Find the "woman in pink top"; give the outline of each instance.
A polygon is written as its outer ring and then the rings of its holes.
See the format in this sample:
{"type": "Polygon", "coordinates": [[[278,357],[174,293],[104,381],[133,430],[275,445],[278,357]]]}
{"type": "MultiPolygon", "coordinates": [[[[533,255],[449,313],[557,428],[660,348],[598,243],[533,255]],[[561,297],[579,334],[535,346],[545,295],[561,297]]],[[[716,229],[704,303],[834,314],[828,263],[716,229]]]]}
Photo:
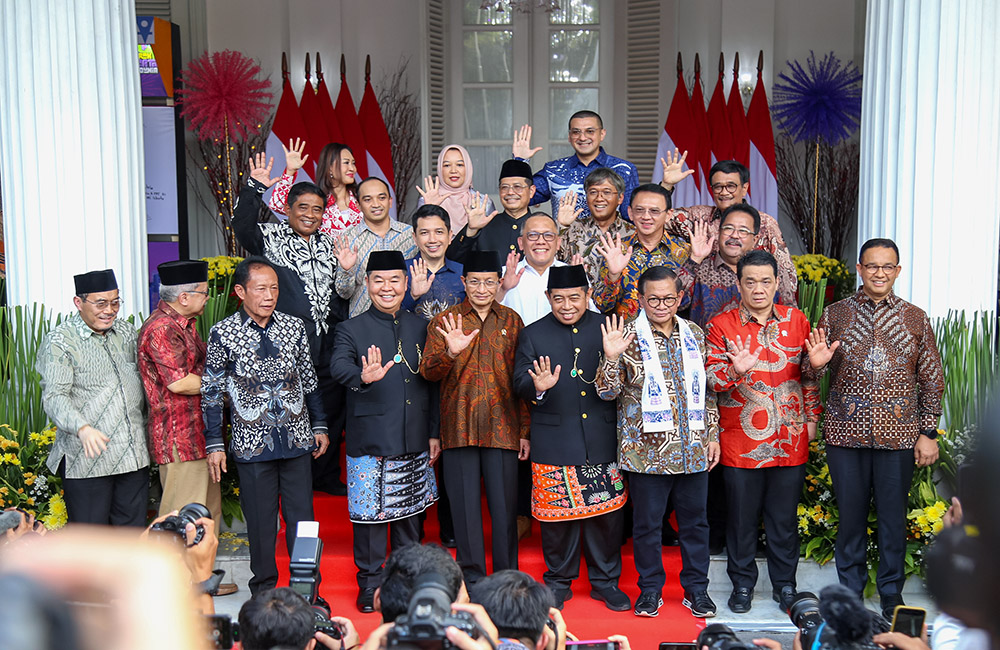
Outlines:
{"type": "MultiPolygon", "coordinates": [[[[426,177],[424,183],[424,188],[416,187],[421,196],[417,206],[426,204],[439,205],[447,211],[450,218],[452,234],[458,233],[467,223],[467,210],[472,196],[476,194],[472,187],[473,167],[468,151],[460,145],[453,144],[446,147],[439,153],[436,178],[426,177]]],[[[487,194],[486,215],[490,214],[495,210],[492,202],[487,194]]]]}
{"type": "MultiPolygon", "coordinates": [[[[361,221],[362,215],[357,198],[358,183],[356,177],[357,170],[353,153],[347,145],[340,143],[329,143],[321,151],[316,169],[316,183],[327,195],[327,203],[320,230],[332,236],[340,231],[361,221]]],[[[305,142],[297,139],[289,142],[289,148],[284,148],[286,159],[286,166],[284,174],[275,186],[268,207],[272,210],[284,216],[288,193],[293,183],[298,170],[302,168],[308,158],[303,152],[305,148],[305,142]]]]}

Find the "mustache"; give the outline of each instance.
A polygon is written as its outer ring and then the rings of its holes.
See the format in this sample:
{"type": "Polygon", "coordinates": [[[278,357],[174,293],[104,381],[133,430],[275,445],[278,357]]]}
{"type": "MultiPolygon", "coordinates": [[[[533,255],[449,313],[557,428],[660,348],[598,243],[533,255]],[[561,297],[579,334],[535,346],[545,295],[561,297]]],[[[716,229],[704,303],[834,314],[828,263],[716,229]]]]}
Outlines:
{"type": "Polygon", "coordinates": [[[734,237],[730,237],[732,238],[727,239],[725,243],[727,245],[734,244],[740,246],[742,245],[742,240],[739,239],[734,237]]]}

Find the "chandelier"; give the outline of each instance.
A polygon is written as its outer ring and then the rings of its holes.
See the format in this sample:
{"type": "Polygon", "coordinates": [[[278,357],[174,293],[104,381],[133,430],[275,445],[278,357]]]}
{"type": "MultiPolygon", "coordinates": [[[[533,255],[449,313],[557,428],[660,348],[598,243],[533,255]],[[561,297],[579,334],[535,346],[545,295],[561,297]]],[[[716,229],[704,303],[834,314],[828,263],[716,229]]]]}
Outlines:
{"type": "Polygon", "coordinates": [[[561,8],[558,0],[484,0],[479,7],[483,10],[489,10],[494,9],[498,12],[502,12],[507,8],[511,9],[519,13],[532,13],[536,8],[546,13],[551,13],[561,8]]]}

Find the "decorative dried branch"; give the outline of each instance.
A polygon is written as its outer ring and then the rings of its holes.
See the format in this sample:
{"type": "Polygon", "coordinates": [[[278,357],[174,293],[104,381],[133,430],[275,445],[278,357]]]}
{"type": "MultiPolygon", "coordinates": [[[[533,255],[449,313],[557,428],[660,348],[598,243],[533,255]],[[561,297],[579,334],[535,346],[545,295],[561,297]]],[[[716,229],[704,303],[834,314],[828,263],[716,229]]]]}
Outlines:
{"type": "Polygon", "coordinates": [[[396,69],[387,73],[375,86],[377,98],[391,143],[391,147],[397,206],[397,211],[402,220],[407,211],[407,198],[418,180],[421,151],[420,118],[420,109],[416,95],[408,89],[407,70],[410,59],[400,59],[396,69]]]}

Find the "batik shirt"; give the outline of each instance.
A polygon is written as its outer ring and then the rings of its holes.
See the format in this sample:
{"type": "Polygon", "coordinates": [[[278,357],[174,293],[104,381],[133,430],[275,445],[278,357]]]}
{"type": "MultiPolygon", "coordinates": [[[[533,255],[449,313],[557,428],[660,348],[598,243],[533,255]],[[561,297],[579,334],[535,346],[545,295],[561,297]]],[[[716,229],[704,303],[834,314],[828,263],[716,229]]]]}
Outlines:
{"type": "Polygon", "coordinates": [[[34,366],[41,376],[42,404],[47,416],[57,427],[56,438],[46,463],[50,471],[57,472],[61,461],[65,458],[65,477],[70,479],[91,478],[127,473],[149,466],[145,426],[145,396],[137,363],[137,333],[132,324],[119,317],[104,335],[94,332],[77,312],[63,321],[45,336],[34,366]],[[87,424],[109,437],[106,449],[94,458],[86,458],[78,433],[87,424]]]}
{"type": "MultiPolygon", "coordinates": [[[[338,235],[344,230],[361,222],[363,216],[354,193],[349,192],[348,205],[347,210],[341,210],[338,205],[336,196],[331,192],[328,197],[320,231],[328,235],[338,235]]],[[[273,211],[282,215],[286,215],[287,198],[290,190],[294,183],[295,177],[283,174],[274,188],[267,206],[273,211]]]]}
{"type": "MultiPolygon", "coordinates": [[[[461,303],[465,298],[465,290],[462,278],[463,268],[461,264],[446,258],[444,266],[436,272],[429,290],[415,301],[408,290],[401,305],[402,309],[412,312],[428,321],[446,309],[461,303]]],[[[413,287],[413,265],[415,259],[407,261],[409,288],[413,287]]]]}
{"type": "MultiPolygon", "coordinates": [[[[668,398],[672,406],[675,429],[671,431],[644,432],[641,407],[645,373],[637,337],[615,363],[603,357],[597,372],[596,387],[601,398],[607,400],[617,399],[619,454],[619,466],[622,470],[646,474],[689,474],[709,470],[707,444],[719,441],[719,415],[716,405],[716,396],[710,389],[706,390],[705,405],[705,430],[691,430],[689,424],[682,355],[682,342],[676,322],[669,338],[657,329],[651,330],[663,370],[668,398]]],[[[706,352],[704,333],[696,324],[688,323],[704,359],[706,352]]],[[[636,331],[631,323],[626,329],[625,336],[636,331]]]]}
{"type": "MultiPolygon", "coordinates": [[[[754,248],[768,251],[775,256],[778,267],[778,292],[786,304],[795,304],[797,300],[797,278],[794,265],[775,218],[761,211],[760,216],[760,227],[754,248]]],[[[722,212],[715,206],[700,205],[670,210],[667,215],[666,230],[672,235],[690,239],[690,224],[694,219],[707,223],[709,227],[709,236],[716,238],[713,249],[717,254],[720,246],[719,235],[722,212]]]]}
{"type": "Polygon", "coordinates": [[[601,147],[597,157],[585,166],[576,153],[567,157],[548,162],[534,175],[533,180],[536,190],[530,204],[536,205],[552,198],[552,215],[557,214],[559,199],[569,191],[577,195],[577,207],[583,211],[581,217],[590,216],[590,211],[585,199],[584,188],[584,181],[591,172],[599,168],[610,168],[620,175],[625,184],[624,198],[621,209],[623,214],[627,219],[632,192],[640,184],[637,168],[631,162],[610,155],[601,147]]]}
{"type": "Polygon", "coordinates": [[[877,302],[868,297],[861,288],[852,296],[827,307],[817,326],[825,330],[828,342],[841,341],[829,364],[818,371],[808,370],[809,374],[819,379],[828,369],[832,374],[824,421],[824,437],[828,445],[847,447],[897,450],[913,448],[921,430],[936,429],[941,412],[941,402],[944,386],[942,364],[929,319],[924,311],[892,294],[877,302]]]}
{"type": "Polygon", "coordinates": [[[202,384],[202,409],[205,421],[207,454],[225,450],[223,435],[223,404],[228,394],[232,418],[231,451],[239,462],[252,462],[294,458],[314,450],[314,434],[327,434],[326,420],[304,325],[301,320],[278,311],[274,312],[263,329],[241,309],[212,327],[208,344],[206,363],[202,384]]]}
{"type": "Polygon", "coordinates": [[[654,250],[648,251],[639,241],[635,234],[623,238],[622,245],[626,250],[631,249],[631,255],[628,263],[620,278],[616,281],[612,280],[605,261],[602,256],[597,282],[594,286],[593,302],[602,313],[614,313],[627,319],[633,318],[639,312],[638,291],[637,282],[640,275],[649,268],[657,266],[664,266],[676,272],[689,256],[691,246],[680,238],[675,239],[665,234],[654,250]]]}
{"type": "Polygon", "coordinates": [[[801,465],[808,460],[808,438],[805,422],[818,422],[821,411],[818,383],[812,378],[803,378],[802,369],[810,366],[805,343],[810,331],[810,325],[804,314],[796,308],[776,304],[765,323],[761,323],[742,305],[713,317],[708,326],[709,353],[706,368],[709,389],[716,392],[720,419],[721,464],[731,467],[754,469],[758,468],[801,465]],[[730,372],[732,364],[726,354],[736,339],[744,341],[749,337],[751,349],[763,348],[758,361],[744,376],[733,379],[730,372]]]}
{"type": "Polygon", "coordinates": [[[367,263],[371,252],[396,250],[402,252],[404,258],[412,258],[417,252],[411,226],[397,221],[390,221],[388,230],[384,236],[380,236],[371,230],[366,222],[362,221],[344,231],[343,235],[350,244],[357,247],[357,261],[349,271],[340,266],[336,269],[335,284],[337,293],[342,297],[349,300],[349,316],[354,317],[366,311],[371,305],[371,300],[365,285],[367,263]]]}
{"type": "MultiPolygon", "coordinates": [[[[561,244],[558,259],[567,264],[571,264],[574,255],[579,255],[583,258],[585,267],[591,287],[595,287],[599,279],[600,266],[603,258],[595,248],[603,233],[592,216],[586,216],[578,219],[567,228],[560,227],[561,244]]],[[[609,226],[607,232],[611,237],[618,235],[623,239],[635,232],[633,226],[617,214],[609,226]]]]}
{"type": "Polygon", "coordinates": [[[156,464],[198,460],[205,457],[204,423],[201,413],[201,395],[182,395],[171,392],[167,386],[185,378],[189,374],[202,375],[205,362],[206,346],[195,329],[195,319],[182,316],[162,299],[139,332],[138,363],[149,405],[148,430],[150,454],[156,464]]]}

